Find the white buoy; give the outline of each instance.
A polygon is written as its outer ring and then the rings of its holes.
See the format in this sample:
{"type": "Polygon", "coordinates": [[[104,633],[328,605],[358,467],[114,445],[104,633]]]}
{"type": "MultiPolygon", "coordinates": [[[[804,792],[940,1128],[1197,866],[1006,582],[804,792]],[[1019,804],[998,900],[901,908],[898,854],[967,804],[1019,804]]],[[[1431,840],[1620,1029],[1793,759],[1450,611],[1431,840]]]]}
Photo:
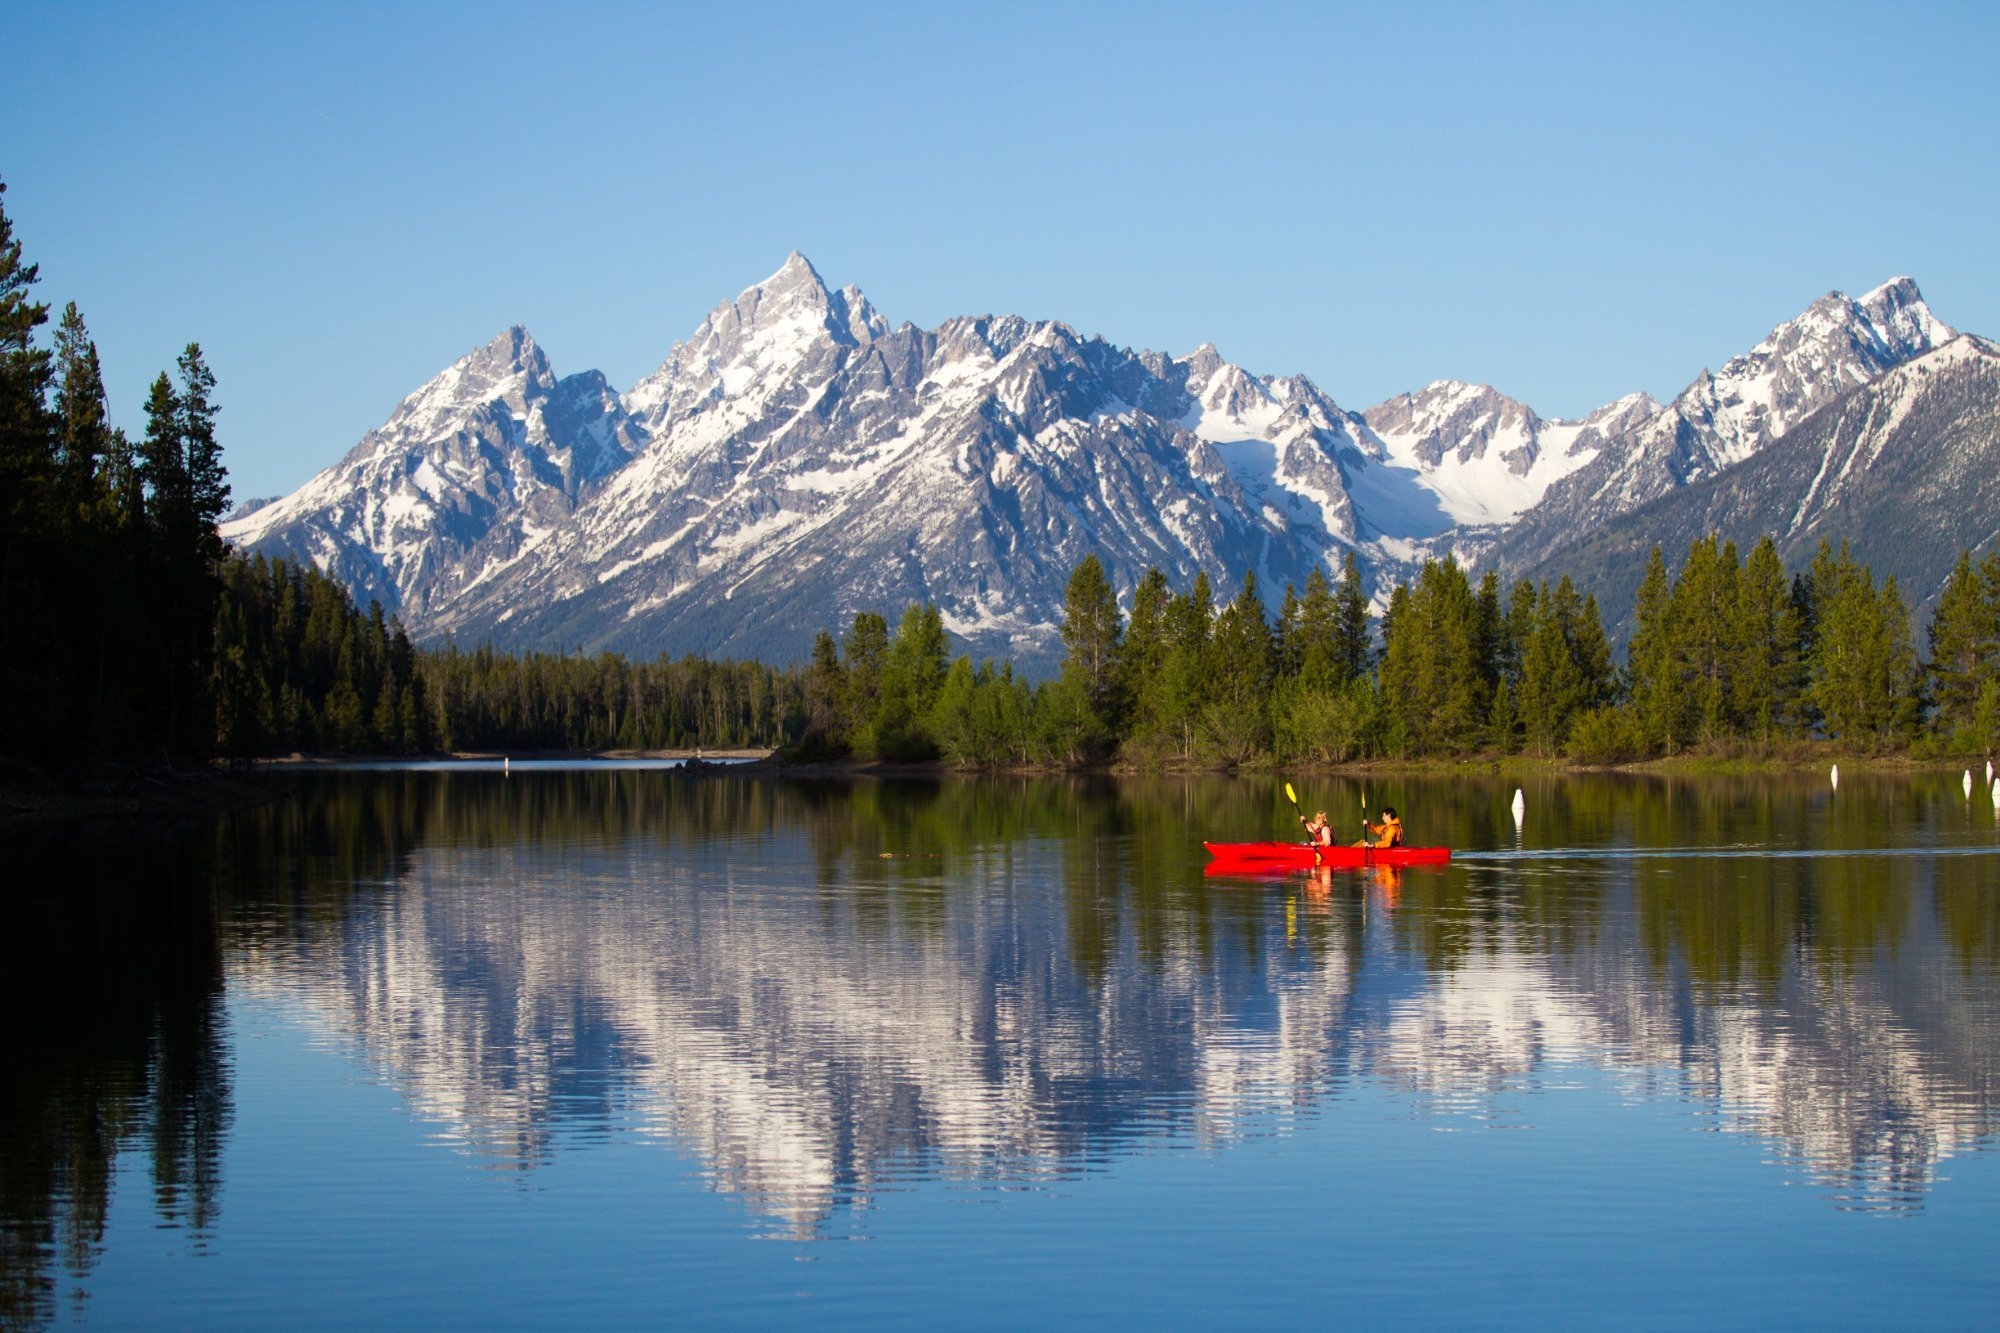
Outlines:
{"type": "Polygon", "coordinates": [[[1831,766],[1830,776],[1830,780],[1832,788],[1837,791],[1839,780],[1839,769],[1837,763],[1831,766]]]}
{"type": "Polygon", "coordinates": [[[1967,799],[1970,799],[1973,782],[1972,776],[1969,769],[1965,771],[1962,782],[1962,788],[1967,799]]]}
{"type": "Polygon", "coordinates": [[[1517,788],[1511,804],[1511,809],[1514,821],[1518,828],[1523,823],[1525,810],[1525,799],[1523,791],[1517,788]]]}
{"type": "Polygon", "coordinates": [[[503,776],[510,776],[510,756],[503,756],[503,776]]]}

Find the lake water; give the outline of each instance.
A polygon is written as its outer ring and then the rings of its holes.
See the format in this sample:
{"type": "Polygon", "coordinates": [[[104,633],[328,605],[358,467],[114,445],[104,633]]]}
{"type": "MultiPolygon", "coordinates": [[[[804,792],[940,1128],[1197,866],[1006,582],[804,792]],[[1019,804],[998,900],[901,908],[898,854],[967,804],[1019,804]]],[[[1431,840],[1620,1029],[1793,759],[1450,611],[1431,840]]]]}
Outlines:
{"type": "MultiPolygon", "coordinates": [[[[819,781],[578,767],[307,774],[297,798],[179,830],[97,825],[7,831],[0,913],[0,1323],[106,1326],[1231,1323],[1987,1326],[2000,1310],[2000,839],[1990,798],[1939,777],[1532,779],[1518,832],[1504,781],[1371,778],[1365,798],[1400,806],[1415,841],[1457,848],[1449,868],[1236,881],[1206,877],[1200,840],[1287,836],[1292,811],[1277,783],[1258,779],[819,781]]],[[[1300,796],[1359,822],[1363,784],[1315,778],[1300,796]]]]}

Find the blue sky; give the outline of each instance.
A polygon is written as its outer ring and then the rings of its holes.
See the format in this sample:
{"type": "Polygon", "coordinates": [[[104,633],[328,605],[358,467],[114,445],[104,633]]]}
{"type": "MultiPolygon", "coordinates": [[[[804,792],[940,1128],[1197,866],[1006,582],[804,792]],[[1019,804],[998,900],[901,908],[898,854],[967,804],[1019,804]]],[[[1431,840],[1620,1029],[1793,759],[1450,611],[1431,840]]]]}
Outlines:
{"type": "Polygon", "coordinates": [[[625,388],[714,306],[803,249],[833,285],[857,282],[892,322],[999,311],[1059,319],[1122,343],[1184,351],[1206,339],[1252,370],[1307,373],[1350,408],[1444,376],[1494,383],[1549,415],[1576,414],[1635,388],[1668,395],[1831,288],[1858,292],[1907,271],[1948,323],[1999,335],[2000,6],[729,5],[706,8],[469,5],[133,6],[85,4],[13,6],[0,179],[49,301],[77,300],[104,354],[117,417],[134,425],[146,382],[194,338],[217,370],[227,458],[240,496],[285,491],[342,453],[411,389],[512,322],[526,323],[563,373],[598,367],[625,388]]]}

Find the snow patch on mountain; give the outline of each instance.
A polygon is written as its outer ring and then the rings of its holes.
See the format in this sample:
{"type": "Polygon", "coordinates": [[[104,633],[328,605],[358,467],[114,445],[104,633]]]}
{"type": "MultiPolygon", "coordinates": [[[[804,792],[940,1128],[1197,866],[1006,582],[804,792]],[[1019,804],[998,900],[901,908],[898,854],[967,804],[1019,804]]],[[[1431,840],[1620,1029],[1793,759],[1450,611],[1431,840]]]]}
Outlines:
{"type": "Polygon", "coordinates": [[[1414,474],[1414,483],[1435,495],[1437,507],[1451,524],[1481,526],[1510,523],[1542,500],[1551,486],[1597,459],[1607,437],[1658,411],[1658,404],[1645,394],[1628,395],[1578,421],[1544,420],[1525,405],[1487,386],[1442,379],[1413,394],[1402,395],[1369,409],[1363,416],[1383,445],[1389,462],[1414,474]]]}

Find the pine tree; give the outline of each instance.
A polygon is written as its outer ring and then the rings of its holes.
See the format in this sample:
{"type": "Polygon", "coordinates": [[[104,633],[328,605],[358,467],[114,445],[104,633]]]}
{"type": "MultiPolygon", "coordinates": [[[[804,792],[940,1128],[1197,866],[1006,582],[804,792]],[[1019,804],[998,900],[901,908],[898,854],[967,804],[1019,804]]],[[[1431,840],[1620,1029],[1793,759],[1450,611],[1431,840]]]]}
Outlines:
{"type": "Polygon", "coordinates": [[[1877,598],[1879,620],[1882,717],[1878,734],[1888,741],[1907,744],[1921,722],[1923,703],[1923,676],[1915,653],[1909,613],[1894,574],[1885,579],[1877,598]]]}
{"type": "Polygon", "coordinates": [[[1170,598],[1165,616],[1167,650],[1161,672],[1157,721],[1163,738],[1169,739],[1182,758],[1193,758],[1200,720],[1209,699],[1209,647],[1214,617],[1211,587],[1205,571],[1198,571],[1190,591],[1170,598]]]}
{"type": "MultiPolygon", "coordinates": [[[[5,183],[0,181],[0,530],[10,557],[17,539],[25,538],[54,474],[53,440],[46,401],[53,375],[50,352],[35,345],[35,331],[47,321],[48,306],[30,299],[29,291],[38,280],[38,265],[23,263],[23,244],[16,239],[4,206],[5,183]]],[[[8,572],[15,568],[12,558],[4,562],[8,572]]]]}
{"type": "MultiPolygon", "coordinates": [[[[162,648],[165,742],[176,749],[199,752],[207,748],[215,616],[220,594],[220,562],[228,551],[216,530],[230,494],[215,432],[214,381],[196,344],[189,344],[179,360],[179,390],[162,374],[153,382],[146,405],[147,428],[138,463],[157,586],[155,613],[162,648]]],[[[355,748],[368,719],[351,717],[343,710],[339,732],[343,748],[355,748]]]]}
{"type": "Polygon", "coordinates": [[[1300,628],[1300,600],[1294,585],[1287,582],[1281,602],[1275,639],[1275,671],[1279,679],[1292,679],[1298,675],[1302,656],[1303,644],[1300,628]]]}
{"type": "Polygon", "coordinates": [[[1500,581],[1496,571],[1488,570],[1481,580],[1477,596],[1478,608],[1476,650],[1480,675],[1489,693],[1501,681],[1506,653],[1504,643],[1506,632],[1505,619],[1501,604],[1500,581]]]}
{"type": "Polygon", "coordinates": [[[1683,740],[1683,692],[1679,675],[1675,638],[1673,590],[1667,576],[1662,551],[1657,545],[1652,549],[1636,598],[1634,632],[1628,644],[1628,669],[1630,674],[1632,702],[1640,730],[1648,746],[1671,754],[1683,740]]]}
{"type": "Polygon", "coordinates": [[[807,715],[803,747],[810,753],[837,751],[845,746],[845,738],[841,735],[839,710],[846,683],[837,645],[828,630],[820,629],[816,635],[805,682],[807,715]]]}
{"type": "Polygon", "coordinates": [[[1992,683],[2000,679],[2000,599],[1992,594],[2000,585],[2000,552],[1975,567],[1969,551],[1964,551],[1942,588],[1928,632],[1930,656],[1929,667],[1938,729],[1947,735],[1962,728],[1973,728],[1979,699],[1992,683]]]}
{"type": "Polygon", "coordinates": [[[1790,584],[1772,539],[1765,535],[1753,548],[1738,585],[1737,641],[1739,659],[1732,678],[1734,717],[1767,744],[1778,735],[1794,733],[1803,723],[1798,706],[1804,683],[1800,617],[1790,584]]]}
{"type": "Polygon", "coordinates": [[[78,510],[90,505],[98,496],[101,478],[114,448],[98,352],[73,301],[64,307],[55,343],[56,389],[54,403],[60,488],[66,501],[78,510]]]}
{"type": "MultiPolygon", "coordinates": [[[[1593,592],[1585,596],[1575,619],[1565,619],[1565,632],[1582,679],[1584,708],[1596,708],[1611,704],[1617,696],[1618,681],[1609,640],[1604,629],[1602,617],[1593,592]]],[[[1566,574],[1559,582],[1559,591],[1571,583],[1566,574]]]]}
{"type": "MultiPolygon", "coordinates": [[[[1346,681],[1342,631],[1343,609],[1322,567],[1316,565],[1310,572],[1296,611],[1296,645],[1292,673],[1315,689],[1330,690],[1346,681]]],[[[1360,634],[1366,639],[1366,608],[1363,604],[1360,634]]]]}
{"type": "Polygon", "coordinates": [[[1491,699],[1479,663],[1479,607],[1474,591],[1453,557],[1425,562],[1415,587],[1392,599],[1380,676],[1385,709],[1417,753],[1444,753],[1472,748],[1487,732],[1491,699]]]}
{"type": "Polygon", "coordinates": [[[199,344],[189,343],[177,361],[180,381],[181,439],[185,452],[183,465],[187,479],[190,520],[191,557],[211,567],[222,559],[228,549],[216,529],[226,513],[231,490],[216,434],[217,409],[212,398],[217,381],[205,362],[199,344]]]}
{"type": "Polygon", "coordinates": [[[1535,624],[1522,651],[1519,708],[1529,746],[1544,757],[1558,753],[1566,740],[1570,720],[1580,706],[1585,686],[1565,636],[1563,620],[1545,584],[1538,597],[1535,624]]]}
{"type": "Polygon", "coordinates": [[[884,758],[911,760],[934,757],[935,744],[925,729],[949,666],[949,639],[935,604],[924,603],[907,608],[888,647],[880,675],[880,692],[874,727],[873,749],[884,758]]]}
{"type": "Polygon", "coordinates": [[[1878,592],[1868,568],[1854,562],[1844,541],[1836,554],[1823,540],[1810,570],[1816,629],[1809,691],[1829,736],[1882,743],[1907,738],[1919,712],[1918,679],[1906,608],[1893,576],[1878,592]]]}
{"type": "Polygon", "coordinates": [[[1737,642],[1738,618],[1738,561],[1734,543],[1724,543],[1712,532],[1691,544],[1672,593],[1673,654],[1678,674],[1689,692],[1688,720],[1703,740],[1717,740],[1734,732],[1733,704],[1736,696],[1731,677],[1742,653],[1737,642]]]}
{"type": "Polygon", "coordinates": [[[1161,704],[1160,679],[1167,653],[1167,612],[1170,596],[1165,576],[1156,568],[1149,568],[1134,590],[1131,618],[1119,650],[1118,668],[1121,697],[1128,703],[1127,734],[1141,736],[1153,734],[1158,725],[1161,704]]]}
{"type": "Polygon", "coordinates": [[[1522,655],[1536,625],[1539,604],[1537,585],[1531,580],[1522,580],[1514,585],[1509,598],[1497,652],[1497,663],[1502,679],[1510,679],[1518,686],[1522,655]]]}
{"type": "Polygon", "coordinates": [[[191,510],[191,491],[187,480],[181,434],[182,424],[181,404],[168,375],[162,371],[151,385],[145,406],[146,428],[138,453],[138,476],[146,491],[148,517],[162,525],[180,519],[181,510],[191,510]]]}
{"type": "Polygon", "coordinates": [[[875,742],[875,726],[880,703],[882,672],[888,648],[888,627],[885,619],[878,612],[857,612],[843,643],[842,671],[845,687],[840,708],[841,723],[840,732],[848,744],[859,751],[872,752],[875,742]]]}
{"type": "Polygon", "coordinates": [[[1594,598],[1581,598],[1566,574],[1551,591],[1545,584],[1531,600],[1533,625],[1521,650],[1518,708],[1529,745],[1545,757],[1560,754],[1567,744],[1572,726],[1581,714],[1608,704],[1612,693],[1610,654],[1594,598]]]}
{"type": "Polygon", "coordinates": [[[1067,651],[1062,670],[1077,672],[1090,707],[1107,731],[1114,727],[1122,711],[1118,697],[1118,661],[1123,625],[1116,598],[1099,558],[1092,552],[1079,561],[1068,583],[1060,635],[1067,651]]]}
{"type": "Polygon", "coordinates": [[[1502,753],[1513,753],[1519,744],[1519,712],[1514,699],[1514,685],[1509,676],[1503,675],[1497,682],[1489,711],[1488,732],[1488,745],[1502,753]]]}
{"type": "Polygon", "coordinates": [[[4,183],[0,183],[0,628],[0,693],[12,706],[0,711],[0,752],[22,756],[50,749],[67,703],[68,678],[60,645],[50,641],[66,614],[58,591],[48,582],[61,560],[60,506],[55,502],[55,436],[47,402],[52,376],[50,354],[35,344],[35,332],[47,319],[47,305],[30,299],[38,274],[37,266],[23,262],[23,251],[4,208],[4,183]]]}
{"type": "Polygon", "coordinates": [[[1342,575],[1335,598],[1333,667],[1337,679],[1344,682],[1359,678],[1368,671],[1370,653],[1369,632],[1369,601],[1363,589],[1358,560],[1351,548],[1343,553],[1342,575]]]}
{"type": "Polygon", "coordinates": [[[1227,762],[1240,762],[1268,742],[1269,694],[1273,676],[1275,646],[1262,601],[1257,592],[1254,572],[1246,571],[1239,593],[1216,618],[1208,652],[1209,697],[1203,720],[1208,737],[1227,762]]]}

